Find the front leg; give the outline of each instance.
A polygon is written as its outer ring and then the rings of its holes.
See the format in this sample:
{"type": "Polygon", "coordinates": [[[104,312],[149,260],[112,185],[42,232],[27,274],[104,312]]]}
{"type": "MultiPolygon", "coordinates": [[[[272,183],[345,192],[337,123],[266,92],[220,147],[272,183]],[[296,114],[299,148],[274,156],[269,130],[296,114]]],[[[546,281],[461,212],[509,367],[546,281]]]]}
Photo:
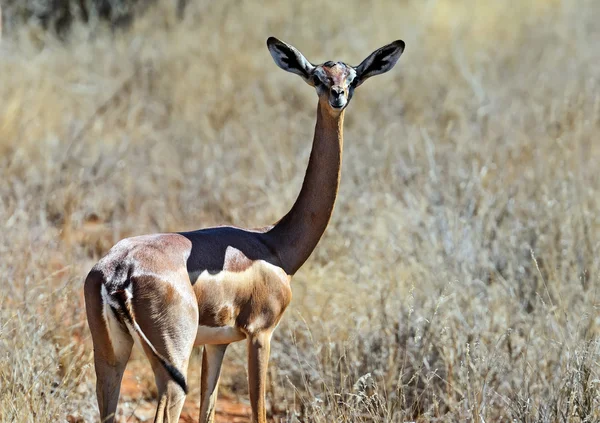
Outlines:
{"type": "Polygon", "coordinates": [[[199,423],[214,423],[216,398],[217,398],[219,380],[223,358],[228,344],[214,345],[206,344],[204,347],[202,363],[201,386],[201,405],[199,423]]]}
{"type": "Polygon", "coordinates": [[[248,364],[249,386],[249,393],[252,411],[252,423],[266,423],[266,411],[265,402],[267,369],[270,351],[270,344],[272,331],[249,335],[248,340],[248,364]]]}

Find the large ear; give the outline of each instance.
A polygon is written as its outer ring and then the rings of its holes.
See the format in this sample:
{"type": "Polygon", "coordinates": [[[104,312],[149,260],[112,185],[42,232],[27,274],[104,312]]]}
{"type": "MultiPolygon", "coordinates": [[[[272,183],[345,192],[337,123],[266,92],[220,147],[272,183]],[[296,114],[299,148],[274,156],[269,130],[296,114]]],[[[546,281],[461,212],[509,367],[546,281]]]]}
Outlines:
{"type": "Polygon", "coordinates": [[[357,87],[370,77],[384,73],[392,69],[405,49],[405,43],[401,40],[397,40],[376,50],[372,53],[359,65],[355,69],[357,74],[354,81],[355,88],[357,87]]]}
{"type": "Polygon", "coordinates": [[[314,67],[297,49],[292,46],[273,37],[268,37],[267,44],[268,48],[276,64],[284,70],[300,75],[303,79],[308,80],[314,67]]]}

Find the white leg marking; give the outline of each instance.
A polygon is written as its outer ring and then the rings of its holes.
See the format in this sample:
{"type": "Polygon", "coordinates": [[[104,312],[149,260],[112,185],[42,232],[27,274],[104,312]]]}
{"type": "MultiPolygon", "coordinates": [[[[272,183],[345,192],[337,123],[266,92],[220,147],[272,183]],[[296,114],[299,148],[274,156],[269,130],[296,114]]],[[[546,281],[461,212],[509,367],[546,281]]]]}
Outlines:
{"type": "Polygon", "coordinates": [[[265,323],[266,322],[264,317],[260,315],[253,320],[251,322],[248,326],[247,329],[249,333],[252,333],[258,329],[260,329],[265,323]]]}
{"type": "Polygon", "coordinates": [[[231,326],[213,327],[199,325],[194,345],[204,345],[208,344],[210,345],[227,344],[240,341],[246,338],[245,334],[237,328],[231,326]]]}

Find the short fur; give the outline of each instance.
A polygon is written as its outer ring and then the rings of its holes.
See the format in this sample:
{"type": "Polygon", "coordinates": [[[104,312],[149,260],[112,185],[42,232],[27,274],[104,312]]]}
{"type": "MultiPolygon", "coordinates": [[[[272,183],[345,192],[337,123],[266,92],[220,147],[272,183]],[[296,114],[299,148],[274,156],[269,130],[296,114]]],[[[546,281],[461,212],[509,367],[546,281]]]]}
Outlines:
{"type": "Polygon", "coordinates": [[[140,236],[121,240],[93,268],[86,279],[84,289],[88,322],[93,339],[98,401],[102,421],[110,423],[114,420],[122,377],[134,340],[138,339],[154,369],[159,398],[154,422],[178,421],[187,389],[185,376],[193,345],[204,344],[202,366],[200,423],[213,422],[221,364],[228,344],[244,339],[248,340],[248,381],[253,423],[266,423],[265,391],[271,337],[291,299],[291,278],[309,257],[325,231],[332,214],[341,176],[344,112],[355,88],[367,78],[387,71],[394,66],[404,47],[403,42],[395,42],[376,51],[355,68],[340,62],[329,62],[314,66],[294,47],[272,37],[266,43],[278,66],[301,77],[315,89],[319,98],[314,140],[305,178],[297,200],[287,214],[274,225],[260,230],[248,230],[225,226],[189,232],[140,236]]]}

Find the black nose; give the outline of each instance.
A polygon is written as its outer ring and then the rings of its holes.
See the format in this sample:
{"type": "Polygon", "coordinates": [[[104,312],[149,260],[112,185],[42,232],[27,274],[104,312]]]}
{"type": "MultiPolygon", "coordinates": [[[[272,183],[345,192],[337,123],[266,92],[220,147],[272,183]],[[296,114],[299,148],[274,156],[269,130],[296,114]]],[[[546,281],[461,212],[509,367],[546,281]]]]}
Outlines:
{"type": "Polygon", "coordinates": [[[340,87],[332,87],[331,92],[334,97],[340,97],[343,93],[343,89],[340,87]]]}

